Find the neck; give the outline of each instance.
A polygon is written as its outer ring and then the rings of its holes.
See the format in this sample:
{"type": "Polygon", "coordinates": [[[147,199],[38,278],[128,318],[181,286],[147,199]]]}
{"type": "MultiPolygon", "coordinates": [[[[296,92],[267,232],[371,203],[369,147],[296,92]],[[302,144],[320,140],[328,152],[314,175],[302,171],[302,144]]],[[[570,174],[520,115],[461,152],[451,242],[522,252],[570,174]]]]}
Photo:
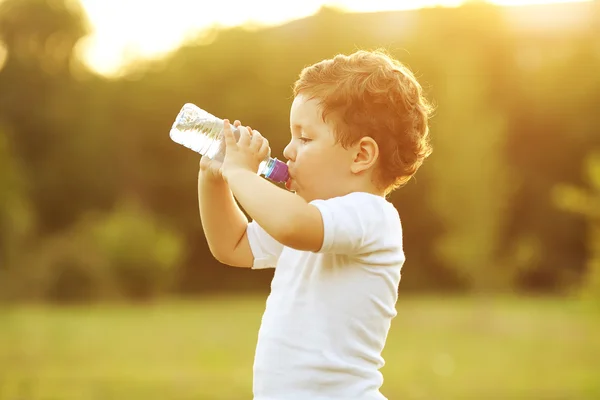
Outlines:
{"type": "Polygon", "coordinates": [[[379,188],[370,182],[367,185],[363,182],[356,182],[357,184],[347,186],[346,188],[340,191],[340,195],[344,195],[355,192],[369,193],[370,194],[382,197],[385,197],[385,191],[379,188]]]}

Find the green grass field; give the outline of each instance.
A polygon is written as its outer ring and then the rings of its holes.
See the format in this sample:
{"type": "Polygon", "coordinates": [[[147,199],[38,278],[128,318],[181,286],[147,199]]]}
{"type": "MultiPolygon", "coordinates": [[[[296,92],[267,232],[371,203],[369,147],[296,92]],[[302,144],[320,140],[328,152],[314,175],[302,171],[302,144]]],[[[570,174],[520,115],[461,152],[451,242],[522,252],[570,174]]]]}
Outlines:
{"type": "MultiPolygon", "coordinates": [[[[243,400],[252,398],[251,389],[253,352],[265,297],[240,297],[236,298],[216,298],[191,302],[174,301],[145,306],[44,307],[38,306],[7,308],[0,310],[0,400],[122,399],[126,400],[185,399],[243,400]]],[[[386,380],[381,391],[391,399],[508,399],[600,399],[600,313],[567,300],[553,299],[504,299],[485,303],[467,298],[401,298],[385,352],[386,365],[382,371],[386,380]]]]}

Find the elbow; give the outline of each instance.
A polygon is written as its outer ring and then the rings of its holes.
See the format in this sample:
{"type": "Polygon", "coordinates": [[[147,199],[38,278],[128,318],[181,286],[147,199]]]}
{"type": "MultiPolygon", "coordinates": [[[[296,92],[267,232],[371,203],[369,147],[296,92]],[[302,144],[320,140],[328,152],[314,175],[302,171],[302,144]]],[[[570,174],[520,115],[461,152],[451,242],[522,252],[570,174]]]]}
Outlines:
{"type": "Polygon", "coordinates": [[[230,254],[230,253],[221,250],[210,245],[210,242],[209,244],[209,249],[211,254],[215,260],[222,264],[227,265],[231,265],[230,254]]]}
{"type": "Polygon", "coordinates": [[[234,267],[251,268],[253,265],[254,258],[253,258],[252,254],[239,249],[239,246],[229,249],[220,248],[219,250],[210,248],[211,253],[215,260],[222,264],[226,266],[234,267]]]}
{"type": "Polygon", "coordinates": [[[213,252],[212,254],[216,261],[217,261],[222,264],[226,265],[230,265],[230,261],[225,256],[220,254],[216,254],[213,252]]]}
{"type": "Polygon", "coordinates": [[[214,254],[213,253],[214,258],[221,264],[232,267],[245,267],[245,265],[242,265],[238,262],[236,262],[235,258],[223,254],[218,256],[214,254]]]}
{"type": "Polygon", "coordinates": [[[223,254],[218,253],[212,250],[211,249],[211,253],[214,259],[220,263],[222,264],[229,265],[228,262],[227,257],[223,254]]]}

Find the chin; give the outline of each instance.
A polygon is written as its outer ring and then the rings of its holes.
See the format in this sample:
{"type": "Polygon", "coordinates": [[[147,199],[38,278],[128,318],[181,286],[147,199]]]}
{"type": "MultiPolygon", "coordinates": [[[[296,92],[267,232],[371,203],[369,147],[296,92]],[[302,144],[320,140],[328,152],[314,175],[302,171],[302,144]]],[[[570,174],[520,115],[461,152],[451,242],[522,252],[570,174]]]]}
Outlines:
{"type": "Polygon", "coordinates": [[[302,198],[307,202],[310,202],[312,199],[307,198],[302,192],[303,191],[298,191],[294,189],[293,188],[292,192],[302,198]]]}
{"type": "Polygon", "coordinates": [[[300,197],[301,197],[308,203],[309,203],[314,200],[316,200],[316,198],[311,196],[310,197],[308,196],[300,195],[300,197]]]}

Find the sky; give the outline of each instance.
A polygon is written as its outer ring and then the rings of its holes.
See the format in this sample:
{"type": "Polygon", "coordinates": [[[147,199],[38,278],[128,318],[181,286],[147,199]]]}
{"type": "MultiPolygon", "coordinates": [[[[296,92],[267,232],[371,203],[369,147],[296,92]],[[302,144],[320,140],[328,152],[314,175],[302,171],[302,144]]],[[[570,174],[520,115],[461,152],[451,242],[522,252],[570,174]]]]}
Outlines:
{"type": "MultiPolygon", "coordinates": [[[[130,59],[159,57],[176,48],[187,39],[210,26],[216,25],[228,27],[249,23],[264,25],[273,25],[308,16],[317,12],[321,6],[327,5],[351,12],[368,12],[405,9],[435,6],[459,6],[462,0],[299,0],[293,1],[269,0],[255,0],[249,1],[231,0],[80,0],[88,16],[93,32],[82,44],[81,49],[85,63],[91,68],[101,74],[109,76],[117,74],[120,67],[130,59]]],[[[563,2],[570,0],[491,0],[489,2],[501,5],[518,5],[563,2]]]]}

